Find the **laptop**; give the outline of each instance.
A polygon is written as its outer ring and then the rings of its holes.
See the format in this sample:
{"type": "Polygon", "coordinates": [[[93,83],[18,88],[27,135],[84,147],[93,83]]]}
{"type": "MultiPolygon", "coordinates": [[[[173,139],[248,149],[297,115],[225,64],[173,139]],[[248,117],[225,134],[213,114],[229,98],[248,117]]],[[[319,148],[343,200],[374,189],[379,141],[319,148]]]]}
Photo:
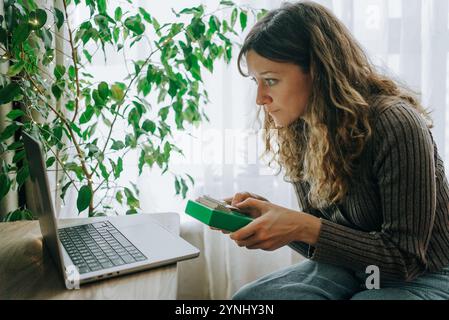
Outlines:
{"type": "Polygon", "coordinates": [[[133,216],[118,222],[106,217],[91,223],[86,223],[86,219],[82,222],[59,228],[50,194],[49,184],[42,149],[39,141],[23,131],[22,133],[35,199],[34,203],[29,207],[38,217],[44,244],[62,274],[67,289],[77,289],[82,284],[165,265],[199,256],[199,250],[180,237],[173,234],[152,219],[148,219],[148,214],[144,217],[133,216]]]}

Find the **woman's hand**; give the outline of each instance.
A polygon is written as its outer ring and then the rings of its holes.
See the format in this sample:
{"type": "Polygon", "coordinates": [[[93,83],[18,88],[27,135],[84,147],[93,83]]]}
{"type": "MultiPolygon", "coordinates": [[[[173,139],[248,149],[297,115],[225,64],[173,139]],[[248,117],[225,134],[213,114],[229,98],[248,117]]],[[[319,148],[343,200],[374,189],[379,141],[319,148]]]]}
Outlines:
{"type": "MultiPolygon", "coordinates": [[[[223,200],[232,206],[236,207],[237,204],[242,202],[250,198],[267,202],[269,202],[270,201],[259,195],[248,192],[238,192],[240,193],[236,193],[233,197],[226,198],[223,200]]],[[[251,217],[256,218],[261,215],[255,212],[251,213],[251,217]]]]}
{"type": "Polygon", "coordinates": [[[321,220],[308,214],[292,210],[264,201],[252,198],[248,198],[241,202],[234,205],[243,211],[257,218],[244,227],[230,234],[230,238],[235,241],[241,247],[245,246],[249,249],[261,249],[271,251],[286,245],[293,241],[301,241],[314,245],[317,241],[321,224],[321,220]]]}
{"type": "MultiPolygon", "coordinates": [[[[267,199],[261,196],[252,193],[246,192],[238,192],[240,193],[236,193],[233,197],[229,197],[222,200],[224,201],[228,204],[235,207],[236,205],[237,204],[249,198],[251,198],[263,201],[269,202],[267,199]]],[[[225,234],[229,234],[230,232],[225,230],[217,229],[219,228],[210,227],[210,229],[217,231],[221,231],[225,234]]],[[[261,215],[255,212],[252,214],[248,214],[252,217],[255,218],[261,215]]]]}

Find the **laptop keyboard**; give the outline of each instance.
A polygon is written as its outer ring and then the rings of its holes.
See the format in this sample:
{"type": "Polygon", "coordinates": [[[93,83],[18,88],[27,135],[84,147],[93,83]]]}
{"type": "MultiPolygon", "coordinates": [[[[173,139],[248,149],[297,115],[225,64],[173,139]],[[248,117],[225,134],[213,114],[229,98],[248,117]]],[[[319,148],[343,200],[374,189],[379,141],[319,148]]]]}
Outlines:
{"type": "Polygon", "coordinates": [[[101,222],[59,229],[59,234],[60,240],[70,257],[72,261],[78,268],[80,274],[119,266],[141,261],[148,259],[108,221],[101,222]]]}

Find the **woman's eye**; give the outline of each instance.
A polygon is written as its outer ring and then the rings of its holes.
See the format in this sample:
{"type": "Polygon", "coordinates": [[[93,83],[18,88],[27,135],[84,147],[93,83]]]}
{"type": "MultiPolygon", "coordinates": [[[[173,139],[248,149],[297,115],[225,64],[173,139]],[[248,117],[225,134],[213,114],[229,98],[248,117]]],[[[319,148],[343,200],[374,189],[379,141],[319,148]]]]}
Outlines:
{"type": "Polygon", "coordinates": [[[266,85],[272,87],[270,86],[274,86],[277,82],[277,80],[275,79],[265,79],[265,81],[266,85]]]}

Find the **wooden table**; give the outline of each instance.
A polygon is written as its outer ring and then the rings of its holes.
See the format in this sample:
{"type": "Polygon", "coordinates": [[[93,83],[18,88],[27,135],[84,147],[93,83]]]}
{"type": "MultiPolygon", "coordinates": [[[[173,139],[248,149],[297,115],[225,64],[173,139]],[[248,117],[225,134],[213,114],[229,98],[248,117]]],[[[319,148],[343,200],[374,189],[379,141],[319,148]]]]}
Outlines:
{"type": "MultiPolygon", "coordinates": [[[[62,276],[51,259],[48,250],[43,250],[42,239],[38,221],[21,221],[17,222],[0,223],[0,299],[139,299],[176,299],[177,285],[177,263],[166,266],[83,285],[80,290],[66,290],[62,276]]],[[[139,216],[145,219],[155,219],[167,229],[179,236],[179,216],[175,213],[157,213],[114,217],[110,219],[135,219],[139,216]]],[[[74,221],[73,219],[58,220],[59,227],[74,221]]],[[[92,222],[102,218],[90,218],[85,220],[92,222]]]]}

